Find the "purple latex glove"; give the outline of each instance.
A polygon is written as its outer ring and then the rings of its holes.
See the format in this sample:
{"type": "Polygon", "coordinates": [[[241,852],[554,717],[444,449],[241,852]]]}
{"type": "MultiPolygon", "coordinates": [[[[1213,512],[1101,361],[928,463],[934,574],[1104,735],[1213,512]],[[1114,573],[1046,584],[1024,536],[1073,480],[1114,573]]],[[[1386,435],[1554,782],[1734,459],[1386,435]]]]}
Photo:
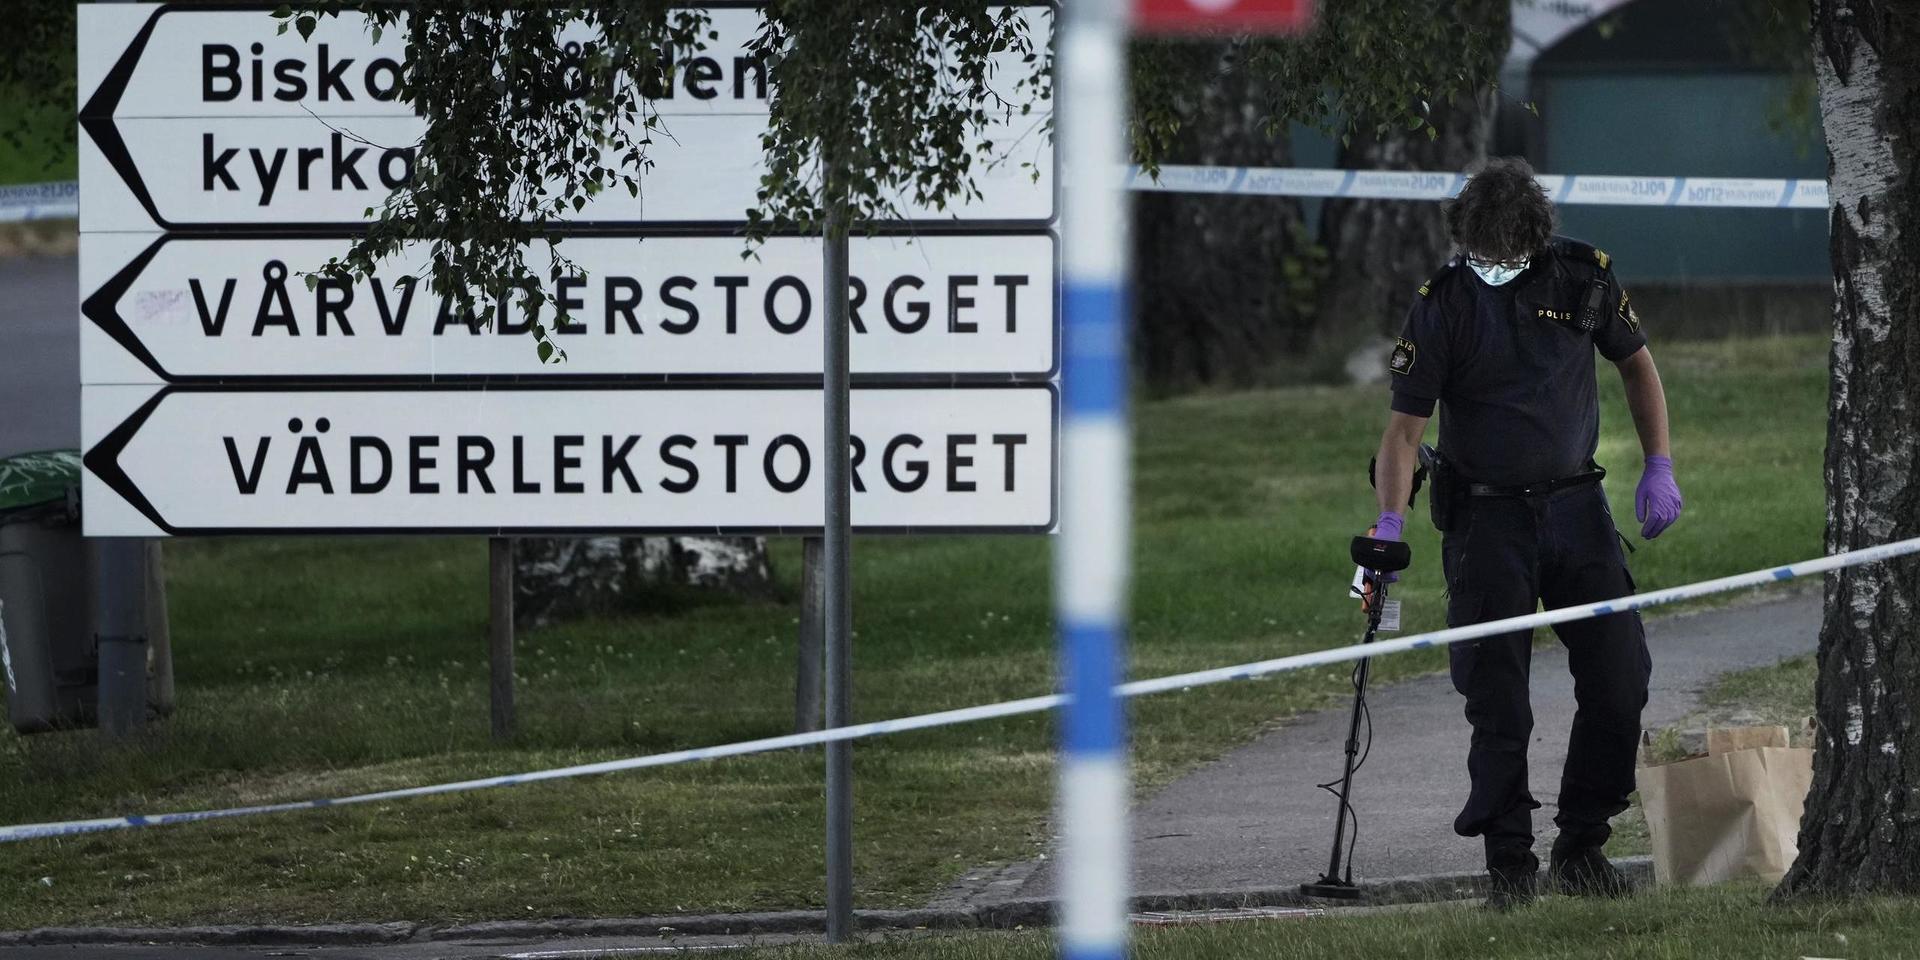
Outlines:
{"type": "Polygon", "coordinates": [[[1635,497],[1636,519],[1643,522],[1642,537],[1649,540],[1657,537],[1680,517],[1683,507],[1683,499],[1674,478],[1671,457],[1654,455],[1646,457],[1642,477],[1637,487],[1635,497]]]}
{"type": "Polygon", "coordinates": [[[1400,541],[1403,532],[1404,518],[1400,512],[1387,511],[1380,514],[1374,527],[1373,538],[1392,541],[1400,541]]]}
{"type": "MultiPolygon", "coordinates": [[[[1386,511],[1380,514],[1370,533],[1375,539],[1398,541],[1402,538],[1404,518],[1400,512],[1386,511]]],[[[1376,571],[1372,575],[1388,583],[1397,582],[1399,578],[1397,572],[1380,573],[1376,571]]]]}

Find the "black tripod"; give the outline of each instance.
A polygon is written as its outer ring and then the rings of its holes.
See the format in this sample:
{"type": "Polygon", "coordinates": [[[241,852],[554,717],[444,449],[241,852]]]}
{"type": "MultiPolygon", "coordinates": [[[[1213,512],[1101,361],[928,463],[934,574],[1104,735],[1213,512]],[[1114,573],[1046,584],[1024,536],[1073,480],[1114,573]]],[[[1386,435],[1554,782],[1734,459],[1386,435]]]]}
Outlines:
{"type": "MultiPolygon", "coordinates": [[[[1339,801],[1329,868],[1319,881],[1301,884],[1302,895],[1328,898],[1357,899],[1361,893],[1352,880],[1351,850],[1348,846],[1347,827],[1349,819],[1355,816],[1349,800],[1353,776],[1360,759],[1360,732],[1362,720],[1367,716],[1366,691],[1370,668],[1370,657],[1358,660],[1354,675],[1355,694],[1345,746],[1344,767],[1336,795],[1339,801]]],[[[1380,574],[1402,571],[1410,564],[1410,548],[1402,542],[1355,537],[1351,547],[1352,558],[1357,565],[1369,571],[1366,581],[1372,588],[1364,597],[1368,619],[1363,644],[1375,641],[1385,607],[1388,585],[1380,574]]]]}

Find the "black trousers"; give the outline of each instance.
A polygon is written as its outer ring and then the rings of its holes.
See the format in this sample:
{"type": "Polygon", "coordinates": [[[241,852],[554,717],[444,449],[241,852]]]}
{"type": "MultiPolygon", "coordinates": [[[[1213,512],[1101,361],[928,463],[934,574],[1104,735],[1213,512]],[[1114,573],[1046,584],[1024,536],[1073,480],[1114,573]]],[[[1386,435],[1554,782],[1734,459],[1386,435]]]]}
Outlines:
{"type": "MultiPolygon", "coordinates": [[[[1550,608],[1609,599],[1634,592],[1619,538],[1601,484],[1592,482],[1535,498],[1470,497],[1463,522],[1443,537],[1443,559],[1449,591],[1448,625],[1459,626],[1533,613],[1539,602],[1550,608]]],[[[1555,820],[1566,846],[1603,844],[1610,834],[1609,819],[1627,808],[1635,783],[1635,757],[1652,666],[1638,612],[1626,612],[1554,626],[1568,653],[1577,702],[1555,820]]],[[[1538,807],[1528,788],[1527,752],[1534,721],[1529,695],[1531,630],[1494,636],[1450,647],[1453,686],[1466,698],[1466,716],[1473,728],[1469,758],[1470,794],[1454,825],[1459,835],[1485,837],[1489,856],[1533,842],[1531,811],[1538,807]]]]}

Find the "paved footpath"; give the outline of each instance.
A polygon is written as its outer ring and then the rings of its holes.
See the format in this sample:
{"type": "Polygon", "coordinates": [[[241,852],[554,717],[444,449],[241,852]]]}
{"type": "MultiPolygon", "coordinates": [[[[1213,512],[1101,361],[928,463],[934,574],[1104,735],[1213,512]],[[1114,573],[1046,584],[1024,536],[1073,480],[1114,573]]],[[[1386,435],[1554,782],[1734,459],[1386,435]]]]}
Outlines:
{"type": "MultiPolygon", "coordinates": [[[[1313,785],[1338,776],[1350,712],[1345,707],[1303,716],[1171,784],[1133,811],[1132,890],[1142,895],[1272,889],[1317,879],[1327,866],[1336,800],[1313,785]]],[[[1372,691],[1369,700],[1374,729],[1371,755],[1355,780],[1354,803],[1360,825],[1354,872],[1356,880],[1481,870],[1479,841],[1456,837],[1450,826],[1467,789],[1465,762],[1469,733],[1460,698],[1445,675],[1423,677],[1372,691]]],[[[1671,725],[1698,707],[1700,691],[1720,674],[1767,665],[1815,650],[1822,599],[1814,592],[1647,621],[1655,675],[1645,721],[1649,728],[1671,725]]],[[[1530,760],[1531,790],[1544,807],[1534,813],[1537,844],[1544,861],[1574,703],[1564,647],[1556,644],[1534,651],[1532,696],[1536,721],[1530,760]]],[[[986,897],[1049,897],[1057,887],[1051,859],[1016,883],[1006,882],[1024,872],[1014,867],[986,897]]]]}
{"type": "Polygon", "coordinates": [[[77,264],[73,256],[0,256],[0,377],[0,457],[49,448],[78,448],[80,441],[78,344],[79,322],[77,264]]]}

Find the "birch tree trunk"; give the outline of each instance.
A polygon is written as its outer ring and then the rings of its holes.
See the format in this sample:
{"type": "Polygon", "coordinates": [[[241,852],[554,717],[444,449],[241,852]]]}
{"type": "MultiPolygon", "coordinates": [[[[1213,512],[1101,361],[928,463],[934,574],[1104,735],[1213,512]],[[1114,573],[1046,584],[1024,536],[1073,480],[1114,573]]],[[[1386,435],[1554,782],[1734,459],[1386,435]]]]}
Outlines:
{"type": "MultiPolygon", "coordinates": [[[[1814,60],[1830,163],[1830,247],[1835,293],[1826,479],[1828,495],[1827,550],[1837,551],[1920,535],[1920,445],[1920,193],[1920,3],[1865,0],[1815,0],[1813,22],[1814,60]]],[[[1920,562],[1909,558],[1829,574],[1818,657],[1816,758],[1795,864],[1778,889],[1781,896],[1875,892],[1920,893],[1920,647],[1916,647],[1920,562]]]]}

